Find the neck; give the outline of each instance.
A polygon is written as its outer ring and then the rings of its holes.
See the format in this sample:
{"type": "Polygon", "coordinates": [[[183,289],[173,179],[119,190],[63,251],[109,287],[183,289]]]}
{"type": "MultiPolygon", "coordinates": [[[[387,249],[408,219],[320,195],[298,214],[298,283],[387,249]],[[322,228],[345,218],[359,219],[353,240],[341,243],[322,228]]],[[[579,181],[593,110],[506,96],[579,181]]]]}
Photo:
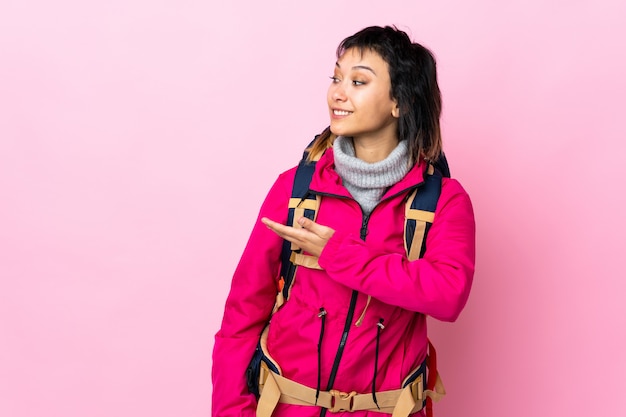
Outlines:
{"type": "Polygon", "coordinates": [[[387,158],[392,151],[396,148],[399,142],[396,137],[392,137],[385,139],[375,138],[377,139],[358,137],[353,137],[353,143],[356,157],[368,163],[373,163],[381,161],[387,158]]]}

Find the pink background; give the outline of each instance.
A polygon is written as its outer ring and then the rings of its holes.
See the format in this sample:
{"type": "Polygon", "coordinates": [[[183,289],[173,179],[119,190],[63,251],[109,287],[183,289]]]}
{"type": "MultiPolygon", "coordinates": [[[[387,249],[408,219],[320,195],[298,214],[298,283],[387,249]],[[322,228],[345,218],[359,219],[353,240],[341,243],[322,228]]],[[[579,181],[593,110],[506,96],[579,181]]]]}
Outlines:
{"type": "Polygon", "coordinates": [[[440,366],[450,395],[436,409],[437,416],[625,416],[623,396],[626,348],[624,179],[626,70],[626,7],[623,1],[391,1],[382,6],[381,1],[234,1],[230,2],[115,0],[109,2],[9,0],[0,4],[0,415],[10,417],[207,416],[210,412],[210,356],[231,275],[265,193],[278,174],[296,162],[305,143],[326,125],[325,93],[338,41],[370,24],[396,24],[436,52],[445,107],[443,117],[445,145],[453,171],[473,197],[478,227],[478,258],[474,289],[466,309],[456,324],[431,323],[431,336],[439,348],[440,366]]]}

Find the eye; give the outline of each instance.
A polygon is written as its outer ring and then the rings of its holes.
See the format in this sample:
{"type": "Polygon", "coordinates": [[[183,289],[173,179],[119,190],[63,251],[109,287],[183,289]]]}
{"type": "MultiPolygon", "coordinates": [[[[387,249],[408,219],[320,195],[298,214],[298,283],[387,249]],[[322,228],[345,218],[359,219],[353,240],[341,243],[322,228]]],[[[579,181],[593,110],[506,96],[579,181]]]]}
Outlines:
{"type": "Polygon", "coordinates": [[[367,82],[357,80],[353,80],[352,83],[355,86],[359,86],[367,84],[365,83],[367,82]]]}
{"type": "Polygon", "coordinates": [[[330,78],[332,83],[336,83],[340,82],[340,79],[338,77],[334,76],[330,76],[329,78],[330,78]]]}

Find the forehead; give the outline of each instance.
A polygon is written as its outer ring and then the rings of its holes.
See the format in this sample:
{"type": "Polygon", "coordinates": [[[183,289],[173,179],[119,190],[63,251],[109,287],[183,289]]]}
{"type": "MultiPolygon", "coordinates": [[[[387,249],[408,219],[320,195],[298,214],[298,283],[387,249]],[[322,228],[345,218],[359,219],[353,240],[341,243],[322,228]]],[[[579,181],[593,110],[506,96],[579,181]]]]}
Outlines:
{"type": "Polygon", "coordinates": [[[337,60],[337,66],[344,70],[355,69],[360,69],[359,67],[365,66],[373,69],[376,74],[384,73],[388,73],[388,68],[387,64],[381,56],[376,52],[370,49],[350,48],[343,53],[337,60]]]}

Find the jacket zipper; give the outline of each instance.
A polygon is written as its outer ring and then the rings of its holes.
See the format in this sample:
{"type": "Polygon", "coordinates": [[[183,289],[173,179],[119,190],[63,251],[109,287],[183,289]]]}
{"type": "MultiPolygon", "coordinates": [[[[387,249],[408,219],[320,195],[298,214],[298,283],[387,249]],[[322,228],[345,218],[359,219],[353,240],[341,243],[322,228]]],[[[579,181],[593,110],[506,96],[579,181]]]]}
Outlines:
{"type": "MultiPolygon", "coordinates": [[[[330,391],[333,387],[338,370],[339,365],[347,342],[349,331],[352,326],[358,295],[358,291],[354,290],[352,292],[350,304],[343,331],[330,374],[326,390],[330,391]]],[[[365,242],[368,231],[368,225],[372,212],[379,206],[382,201],[393,198],[399,195],[410,191],[422,185],[423,181],[422,182],[402,190],[391,196],[387,196],[376,205],[369,214],[365,214],[360,206],[362,213],[362,222],[360,230],[360,238],[365,242]]],[[[347,199],[356,201],[346,196],[320,192],[309,190],[311,193],[323,196],[347,199]]],[[[327,408],[321,408],[320,417],[325,417],[327,412],[327,408]]]]}
{"type": "MultiPolygon", "coordinates": [[[[339,346],[331,372],[326,390],[332,389],[336,376],[342,355],[346,344],[349,331],[352,326],[358,295],[358,291],[353,290],[349,309],[339,346]]],[[[370,215],[363,215],[363,219],[360,231],[360,238],[364,241],[367,234],[367,225],[369,221],[370,215]]]]}
{"type": "MultiPolygon", "coordinates": [[[[358,299],[358,291],[354,290],[352,292],[350,304],[343,331],[330,374],[326,390],[330,391],[333,387],[344,350],[347,343],[348,334],[353,322],[357,299],[358,299]]],[[[359,204],[363,217],[360,232],[360,239],[365,240],[367,233],[367,227],[371,214],[365,214],[359,204]]],[[[349,197],[325,193],[314,192],[312,189],[312,192],[321,196],[328,196],[338,198],[350,199],[349,197]]],[[[325,417],[327,410],[326,408],[321,408],[320,417],[325,417]]]]}
{"type": "MultiPolygon", "coordinates": [[[[339,365],[346,345],[349,331],[351,327],[357,300],[358,296],[358,291],[353,290],[347,317],[344,325],[344,329],[342,335],[331,371],[326,389],[327,391],[331,390],[334,384],[339,365]]],[[[326,409],[323,408],[322,411],[321,416],[324,416],[326,409]]]]}

